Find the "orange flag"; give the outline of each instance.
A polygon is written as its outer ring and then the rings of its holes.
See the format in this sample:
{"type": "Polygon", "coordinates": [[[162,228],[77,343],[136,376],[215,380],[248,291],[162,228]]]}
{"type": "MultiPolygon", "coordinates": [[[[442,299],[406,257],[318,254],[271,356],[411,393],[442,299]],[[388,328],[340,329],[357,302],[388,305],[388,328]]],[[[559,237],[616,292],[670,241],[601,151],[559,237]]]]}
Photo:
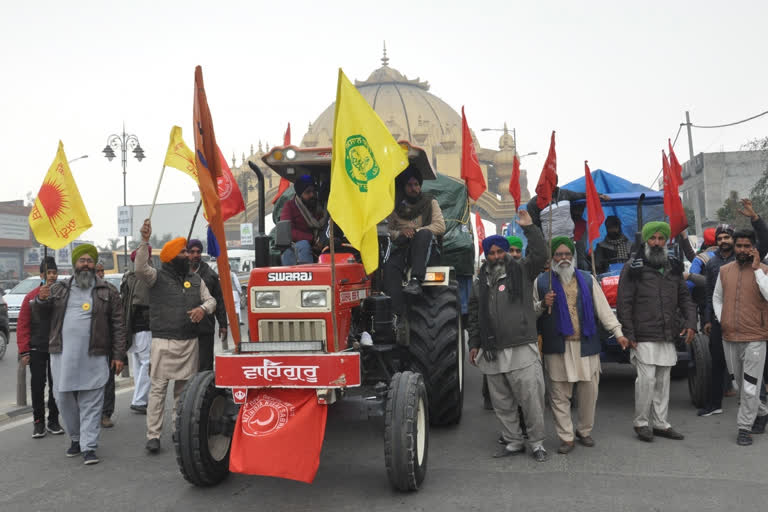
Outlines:
{"type": "Polygon", "coordinates": [[[215,236],[220,248],[220,254],[217,261],[222,292],[232,335],[236,345],[240,342],[239,322],[235,309],[232,287],[230,267],[227,255],[226,240],[222,216],[222,210],[218,190],[218,178],[222,177],[221,161],[216,140],[211,116],[204,87],[201,67],[197,66],[195,70],[195,82],[193,116],[195,147],[195,157],[199,180],[198,184],[205,210],[208,216],[209,225],[215,236]]]}

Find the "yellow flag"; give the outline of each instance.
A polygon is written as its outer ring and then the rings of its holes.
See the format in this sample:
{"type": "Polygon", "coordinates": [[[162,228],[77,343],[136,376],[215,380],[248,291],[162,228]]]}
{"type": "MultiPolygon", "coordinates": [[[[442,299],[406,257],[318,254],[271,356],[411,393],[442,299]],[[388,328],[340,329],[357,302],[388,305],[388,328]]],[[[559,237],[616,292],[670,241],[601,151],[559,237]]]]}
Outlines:
{"type": "Polygon", "coordinates": [[[184,142],[182,136],[182,129],[177,126],[173,126],[170,135],[170,139],[165,160],[164,165],[175,168],[185,173],[191,177],[199,184],[198,173],[195,163],[195,156],[191,149],[184,142]]]}
{"type": "Polygon", "coordinates": [[[378,266],[378,253],[377,224],[388,216],[394,208],[395,177],[408,166],[407,153],[394,139],[378,115],[339,68],[332,154],[331,187],[328,210],[332,218],[341,228],[352,246],[359,250],[367,273],[372,273],[378,266]]]}
{"type": "Polygon", "coordinates": [[[92,226],[91,222],[67,162],[62,143],[60,140],[56,156],[48,171],[40,188],[29,216],[29,224],[38,242],[56,250],[63,248],[74,240],[82,233],[92,226]]]}

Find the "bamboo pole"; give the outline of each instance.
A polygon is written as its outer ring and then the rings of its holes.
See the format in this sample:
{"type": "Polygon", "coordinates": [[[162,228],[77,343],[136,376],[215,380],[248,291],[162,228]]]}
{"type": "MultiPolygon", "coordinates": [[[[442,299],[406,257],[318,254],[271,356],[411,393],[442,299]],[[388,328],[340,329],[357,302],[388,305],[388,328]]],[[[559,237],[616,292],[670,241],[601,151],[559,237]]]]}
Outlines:
{"type": "Polygon", "coordinates": [[[164,175],[165,165],[163,165],[161,172],[156,189],[153,199],[148,218],[151,220],[153,212],[161,184],[164,175]]]}

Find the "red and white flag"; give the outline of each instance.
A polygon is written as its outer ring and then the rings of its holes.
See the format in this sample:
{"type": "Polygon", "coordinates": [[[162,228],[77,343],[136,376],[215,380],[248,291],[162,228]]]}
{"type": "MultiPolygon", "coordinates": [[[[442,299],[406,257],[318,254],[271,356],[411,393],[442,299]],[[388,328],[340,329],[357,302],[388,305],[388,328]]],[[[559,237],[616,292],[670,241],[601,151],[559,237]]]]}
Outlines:
{"type": "Polygon", "coordinates": [[[277,477],[312,483],[317,472],[325,431],[327,415],[327,406],[318,404],[315,389],[292,389],[260,388],[248,390],[248,400],[240,409],[232,440],[230,459],[230,472],[277,477]]]}
{"type": "Polygon", "coordinates": [[[464,107],[462,105],[462,148],[461,171],[461,178],[465,181],[469,197],[476,201],[483,193],[487,188],[485,180],[477,155],[464,111],[464,107]]]}
{"type": "Polygon", "coordinates": [[[553,130],[551,137],[551,141],[549,151],[542,172],[540,176],[535,190],[537,198],[537,205],[540,210],[545,208],[552,202],[552,195],[557,185],[557,162],[555,146],[555,131],[553,130]]]}
{"type": "MultiPolygon", "coordinates": [[[[274,205],[284,192],[291,186],[291,182],[281,176],[278,190],[275,196],[272,201],[274,205]]],[[[283,145],[288,147],[291,143],[291,129],[289,122],[284,135],[284,140],[283,145]]]]}
{"type": "Polygon", "coordinates": [[[588,245],[589,247],[588,252],[591,253],[593,249],[593,241],[600,237],[600,228],[606,218],[601,204],[599,195],[594,183],[587,161],[585,161],[586,206],[588,219],[587,226],[588,245]]]}
{"type": "Polygon", "coordinates": [[[475,215],[476,234],[477,236],[479,251],[479,255],[483,255],[483,248],[482,243],[485,237],[485,229],[478,211],[475,215]]]}
{"type": "Polygon", "coordinates": [[[515,208],[516,212],[520,207],[521,199],[520,174],[520,161],[516,152],[513,159],[513,168],[509,186],[510,193],[514,200],[515,204],[515,208]]]}

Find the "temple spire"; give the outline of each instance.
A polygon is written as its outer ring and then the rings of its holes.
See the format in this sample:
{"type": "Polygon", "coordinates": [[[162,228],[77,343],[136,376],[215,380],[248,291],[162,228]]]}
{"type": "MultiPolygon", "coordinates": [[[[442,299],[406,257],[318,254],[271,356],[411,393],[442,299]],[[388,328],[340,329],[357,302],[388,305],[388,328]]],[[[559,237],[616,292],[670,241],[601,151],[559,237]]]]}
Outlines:
{"type": "Polygon", "coordinates": [[[386,41],[384,41],[383,44],[383,56],[381,60],[383,66],[388,66],[389,59],[387,56],[386,41]]]}

